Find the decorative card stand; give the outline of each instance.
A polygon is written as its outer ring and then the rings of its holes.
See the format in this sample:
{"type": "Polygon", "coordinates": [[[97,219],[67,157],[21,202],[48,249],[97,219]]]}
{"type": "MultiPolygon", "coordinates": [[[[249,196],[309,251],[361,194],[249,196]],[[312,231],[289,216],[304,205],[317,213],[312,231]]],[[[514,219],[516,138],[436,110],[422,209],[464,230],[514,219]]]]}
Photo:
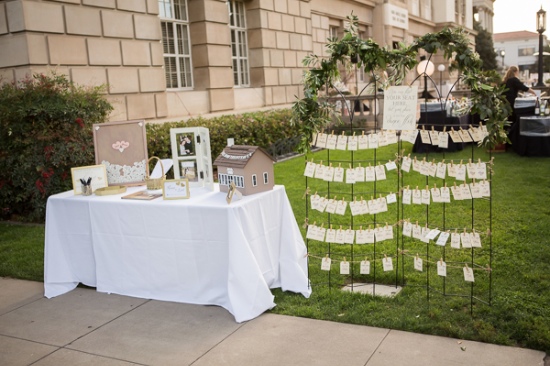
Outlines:
{"type": "Polygon", "coordinates": [[[100,164],[91,166],[75,167],[71,168],[71,177],[72,181],[73,189],[75,195],[82,194],[82,188],[81,179],[86,180],[90,179],[90,183],[92,191],[93,192],[100,188],[106,187],[108,183],[107,182],[107,176],[105,166],[100,164]]]}
{"type": "Polygon", "coordinates": [[[146,175],[147,153],[147,148],[145,124],[143,120],[134,121],[112,122],[93,125],[94,144],[96,164],[101,164],[105,165],[107,172],[108,185],[145,185],[144,180],[146,175]]]}
{"type": "Polygon", "coordinates": [[[212,190],[214,185],[209,132],[208,128],[201,127],[190,127],[188,128],[172,128],[170,132],[172,155],[174,166],[174,175],[175,179],[188,179],[190,187],[206,187],[212,190]]]}

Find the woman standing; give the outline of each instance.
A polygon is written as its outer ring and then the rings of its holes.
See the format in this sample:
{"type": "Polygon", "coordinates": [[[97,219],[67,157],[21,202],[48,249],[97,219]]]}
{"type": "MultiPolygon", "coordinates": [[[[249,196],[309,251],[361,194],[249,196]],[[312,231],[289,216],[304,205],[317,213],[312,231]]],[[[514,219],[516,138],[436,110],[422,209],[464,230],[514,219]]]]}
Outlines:
{"type": "Polygon", "coordinates": [[[506,86],[505,96],[509,103],[512,109],[512,113],[509,117],[509,122],[510,120],[513,124],[516,120],[516,116],[514,106],[515,101],[518,96],[519,91],[525,92],[529,92],[536,96],[535,91],[527,86],[519,80],[519,68],[516,66],[510,66],[505,75],[503,81],[506,86]]]}

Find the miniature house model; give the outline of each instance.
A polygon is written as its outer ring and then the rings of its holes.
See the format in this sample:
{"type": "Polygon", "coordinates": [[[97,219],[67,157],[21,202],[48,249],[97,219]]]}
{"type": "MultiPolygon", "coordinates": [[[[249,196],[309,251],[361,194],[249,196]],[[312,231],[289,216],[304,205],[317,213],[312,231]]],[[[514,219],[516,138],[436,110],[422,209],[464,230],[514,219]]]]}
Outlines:
{"type": "Polygon", "coordinates": [[[218,178],[221,192],[227,192],[230,184],[234,182],[236,189],[244,195],[249,195],[274,189],[274,170],[273,165],[274,159],[263,149],[257,146],[233,145],[224,149],[214,162],[218,169],[218,178]]]}

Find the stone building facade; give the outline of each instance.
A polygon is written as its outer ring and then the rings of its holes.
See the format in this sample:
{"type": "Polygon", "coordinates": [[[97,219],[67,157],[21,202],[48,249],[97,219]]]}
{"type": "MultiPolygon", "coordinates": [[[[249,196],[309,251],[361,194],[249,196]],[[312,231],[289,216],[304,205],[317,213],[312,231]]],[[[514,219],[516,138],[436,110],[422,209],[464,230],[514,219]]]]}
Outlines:
{"type": "MultiPolygon", "coordinates": [[[[352,13],[359,17],[361,36],[390,47],[397,42],[411,43],[416,37],[450,26],[462,26],[469,30],[473,28],[473,0],[181,0],[0,0],[0,76],[3,82],[11,82],[34,73],[42,73],[52,69],[67,75],[75,83],[86,85],[107,85],[107,97],[115,108],[109,119],[116,120],[144,119],[153,121],[183,119],[187,117],[217,113],[227,113],[290,105],[301,93],[302,61],[307,54],[325,55],[327,38],[342,35],[346,17],[352,13]]],[[[356,85],[366,82],[365,76],[358,73],[356,85]]]]}

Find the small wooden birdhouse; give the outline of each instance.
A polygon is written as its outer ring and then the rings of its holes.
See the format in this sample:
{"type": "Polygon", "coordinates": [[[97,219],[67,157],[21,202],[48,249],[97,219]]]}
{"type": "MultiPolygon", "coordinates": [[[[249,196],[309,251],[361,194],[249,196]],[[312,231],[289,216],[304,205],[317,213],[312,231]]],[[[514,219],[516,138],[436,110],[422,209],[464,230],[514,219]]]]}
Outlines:
{"type": "Polygon", "coordinates": [[[218,170],[218,178],[221,192],[227,192],[230,185],[233,181],[237,189],[243,195],[247,195],[272,190],[274,185],[274,169],[273,165],[274,161],[273,157],[263,149],[257,146],[237,145],[233,145],[224,149],[214,162],[218,170]]]}

